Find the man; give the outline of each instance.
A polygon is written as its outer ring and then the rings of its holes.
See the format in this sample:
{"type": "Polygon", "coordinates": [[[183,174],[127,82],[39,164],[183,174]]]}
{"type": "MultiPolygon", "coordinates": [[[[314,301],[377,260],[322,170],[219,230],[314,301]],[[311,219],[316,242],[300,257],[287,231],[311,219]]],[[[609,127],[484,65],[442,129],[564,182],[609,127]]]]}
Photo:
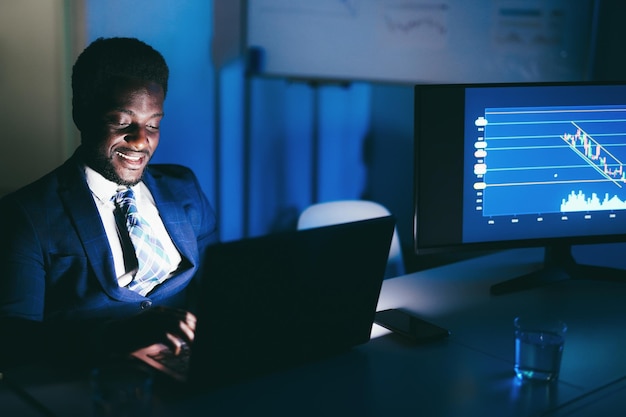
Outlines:
{"type": "Polygon", "coordinates": [[[89,45],[78,58],[73,68],[72,80],[74,121],[81,133],[81,144],[71,158],[46,176],[0,200],[0,370],[43,353],[86,360],[93,354],[122,355],[156,342],[168,344],[177,351],[194,338],[195,316],[191,312],[193,288],[197,288],[200,264],[205,248],[216,241],[216,222],[214,213],[192,172],[179,165],[147,165],[159,143],[159,131],[168,84],[168,68],[161,54],[139,40],[130,38],[101,38],[89,45]],[[152,240],[144,244],[145,252],[134,251],[142,244],[134,239],[139,229],[152,240]]]}

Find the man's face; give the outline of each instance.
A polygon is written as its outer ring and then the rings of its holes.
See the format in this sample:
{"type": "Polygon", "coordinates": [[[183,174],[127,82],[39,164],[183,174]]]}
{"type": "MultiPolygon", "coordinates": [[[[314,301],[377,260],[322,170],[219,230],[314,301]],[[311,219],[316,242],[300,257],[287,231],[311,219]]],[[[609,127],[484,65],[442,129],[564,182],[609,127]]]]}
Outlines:
{"type": "Polygon", "coordinates": [[[116,183],[130,186],[139,182],[147,165],[159,143],[159,128],[163,113],[164,93],[161,86],[153,82],[126,79],[116,84],[101,107],[103,110],[95,116],[96,126],[90,126],[83,134],[83,141],[87,164],[106,178],[116,183]]]}

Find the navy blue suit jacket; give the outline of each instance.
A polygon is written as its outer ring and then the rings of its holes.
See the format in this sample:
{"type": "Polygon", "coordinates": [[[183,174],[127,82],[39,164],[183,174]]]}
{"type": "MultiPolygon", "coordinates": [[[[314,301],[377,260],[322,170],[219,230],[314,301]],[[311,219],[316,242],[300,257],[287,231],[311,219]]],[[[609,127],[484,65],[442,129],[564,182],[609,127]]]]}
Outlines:
{"type": "Polygon", "coordinates": [[[164,305],[186,307],[188,288],[197,281],[196,277],[205,248],[217,240],[215,214],[190,169],[177,165],[150,165],[144,173],[144,182],[152,194],[165,226],[176,246],[182,255],[185,268],[178,274],[156,288],[146,298],[118,285],[114,271],[113,259],[105,231],[83,173],[78,151],[66,163],[42,178],[0,200],[0,318],[9,317],[41,322],[83,321],[116,318],[136,313],[151,305],[164,305]]]}

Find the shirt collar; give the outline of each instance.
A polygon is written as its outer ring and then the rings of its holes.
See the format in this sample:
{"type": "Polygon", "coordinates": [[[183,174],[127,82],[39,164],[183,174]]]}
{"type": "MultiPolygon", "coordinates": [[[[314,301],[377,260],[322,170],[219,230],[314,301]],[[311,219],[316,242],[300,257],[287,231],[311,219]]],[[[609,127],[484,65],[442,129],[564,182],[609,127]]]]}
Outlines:
{"type": "MultiPolygon", "coordinates": [[[[111,203],[111,199],[117,192],[120,186],[114,182],[109,180],[93,169],[86,165],[84,167],[87,184],[94,195],[97,198],[103,203],[107,204],[111,203]]],[[[132,188],[137,198],[139,198],[142,182],[130,188],[132,188]]]]}

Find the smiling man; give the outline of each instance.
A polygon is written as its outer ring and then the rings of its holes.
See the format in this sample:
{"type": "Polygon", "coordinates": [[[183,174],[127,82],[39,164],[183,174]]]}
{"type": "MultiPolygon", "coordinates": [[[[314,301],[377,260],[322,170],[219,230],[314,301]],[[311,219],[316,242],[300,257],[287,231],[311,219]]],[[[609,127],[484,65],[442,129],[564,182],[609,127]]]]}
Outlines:
{"type": "Polygon", "coordinates": [[[216,241],[216,222],[214,213],[191,170],[180,165],[148,164],[159,144],[164,101],[167,93],[169,70],[161,54],[145,43],[133,38],[97,39],[82,52],[72,69],[73,119],[81,134],[81,144],[72,157],[61,166],[37,181],[0,200],[0,260],[3,270],[0,274],[0,369],[31,359],[43,352],[62,358],[91,359],[91,353],[120,355],[157,342],[168,344],[176,350],[194,339],[193,289],[198,285],[198,272],[205,248],[216,241]]]}
{"type": "Polygon", "coordinates": [[[87,132],[84,143],[85,148],[84,152],[85,162],[107,179],[116,183],[132,186],[140,181],[144,170],[158,145],[159,139],[159,127],[163,114],[164,91],[160,85],[154,82],[128,79],[119,81],[113,88],[110,95],[107,99],[108,103],[107,110],[100,121],[96,121],[95,126],[100,129],[92,132],[87,132]]]}

